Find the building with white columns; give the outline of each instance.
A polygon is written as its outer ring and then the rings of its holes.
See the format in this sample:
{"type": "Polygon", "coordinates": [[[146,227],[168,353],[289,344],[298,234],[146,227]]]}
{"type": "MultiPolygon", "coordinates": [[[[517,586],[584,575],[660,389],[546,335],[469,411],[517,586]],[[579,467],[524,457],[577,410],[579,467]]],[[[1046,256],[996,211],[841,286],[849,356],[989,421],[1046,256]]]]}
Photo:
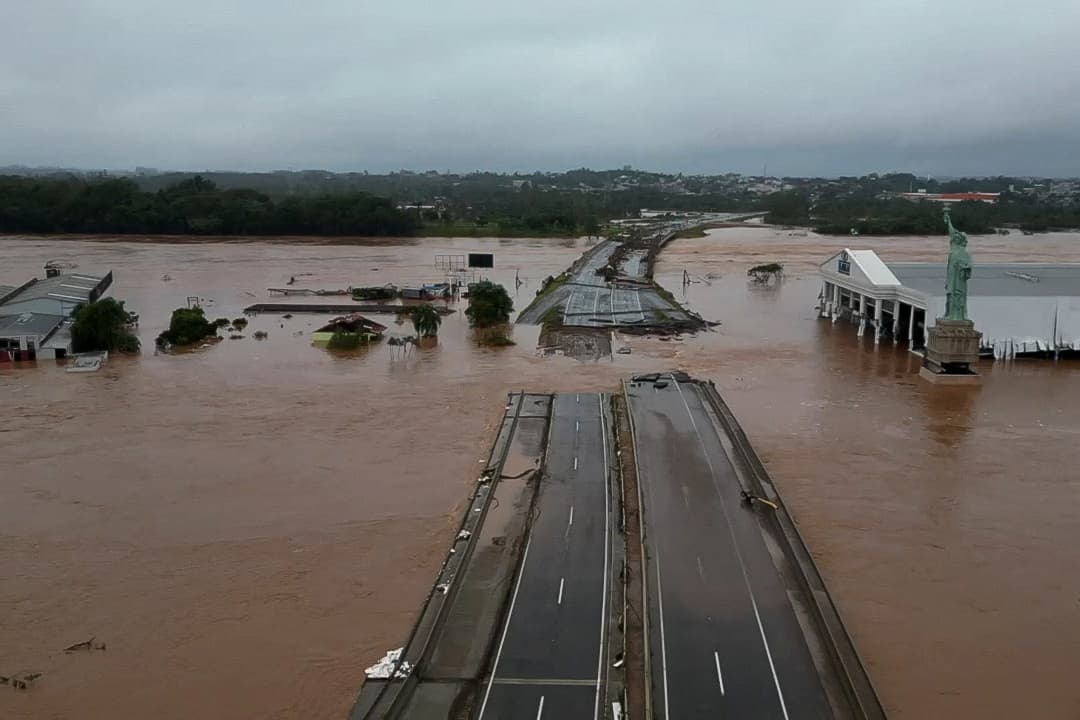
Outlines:
{"type": "MultiPolygon", "coordinates": [[[[1080,264],[1032,264],[1026,263],[980,264],[976,261],[969,285],[968,314],[982,334],[982,352],[998,358],[1011,358],[1018,354],[1080,350],[1080,264]]],[[[922,351],[926,343],[928,329],[945,311],[946,263],[886,263],[872,250],[843,250],[821,264],[822,287],[818,312],[835,322],[843,318],[858,326],[858,334],[873,333],[875,344],[884,339],[906,344],[912,351],[922,351]]]]}

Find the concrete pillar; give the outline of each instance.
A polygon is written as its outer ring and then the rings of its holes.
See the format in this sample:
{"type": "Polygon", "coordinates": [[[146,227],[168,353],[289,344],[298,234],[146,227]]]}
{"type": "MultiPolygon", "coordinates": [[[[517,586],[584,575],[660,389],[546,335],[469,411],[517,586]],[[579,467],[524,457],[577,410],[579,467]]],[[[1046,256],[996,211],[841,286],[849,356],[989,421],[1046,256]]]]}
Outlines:
{"type": "Polygon", "coordinates": [[[858,312],[858,319],[859,325],[857,335],[861,337],[865,334],[866,318],[866,296],[860,293],[859,295],[858,312]]]}
{"type": "Polygon", "coordinates": [[[828,281],[824,281],[822,289],[819,310],[819,317],[825,317],[828,315],[831,295],[828,281]]]}
{"type": "Polygon", "coordinates": [[[899,335],[900,301],[896,300],[892,300],[892,306],[893,318],[892,335],[894,344],[898,341],[899,335]]]}
{"type": "Polygon", "coordinates": [[[884,301],[880,298],[875,298],[875,316],[874,339],[875,345],[880,343],[884,301]]]}
{"type": "Polygon", "coordinates": [[[835,323],[839,315],[841,305],[840,300],[840,289],[839,285],[834,283],[833,286],[832,322],[835,323]]]}
{"type": "Polygon", "coordinates": [[[915,315],[915,308],[913,305],[909,307],[909,324],[907,337],[909,348],[910,348],[913,342],[914,335],[915,315]]]}

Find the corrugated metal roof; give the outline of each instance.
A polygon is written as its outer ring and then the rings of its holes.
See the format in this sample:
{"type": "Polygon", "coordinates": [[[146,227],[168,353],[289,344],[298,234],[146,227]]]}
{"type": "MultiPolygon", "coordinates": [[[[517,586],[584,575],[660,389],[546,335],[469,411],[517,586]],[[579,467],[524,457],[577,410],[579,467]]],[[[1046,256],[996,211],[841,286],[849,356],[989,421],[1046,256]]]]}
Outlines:
{"type": "Polygon", "coordinates": [[[82,275],[61,275],[51,278],[39,280],[8,301],[17,302],[45,298],[54,298],[77,302],[87,302],[94,289],[105,278],[82,275]]]}
{"type": "Polygon", "coordinates": [[[112,283],[112,272],[102,276],[87,275],[82,273],[65,274],[45,279],[34,279],[12,291],[9,298],[0,293],[0,315],[8,316],[31,312],[43,314],[68,313],[77,305],[96,300],[112,283]]]}
{"type": "Polygon", "coordinates": [[[37,336],[46,336],[65,320],[64,316],[34,313],[24,313],[19,315],[13,315],[0,317],[0,337],[37,336]]]}
{"type": "MultiPolygon", "coordinates": [[[[980,264],[975,262],[968,290],[970,296],[1010,296],[1014,297],[1049,296],[1080,296],[1080,264],[1054,264],[1010,263],[980,264]]],[[[888,267],[904,286],[931,296],[944,296],[946,283],[946,265],[935,263],[889,263],[888,267]]]]}

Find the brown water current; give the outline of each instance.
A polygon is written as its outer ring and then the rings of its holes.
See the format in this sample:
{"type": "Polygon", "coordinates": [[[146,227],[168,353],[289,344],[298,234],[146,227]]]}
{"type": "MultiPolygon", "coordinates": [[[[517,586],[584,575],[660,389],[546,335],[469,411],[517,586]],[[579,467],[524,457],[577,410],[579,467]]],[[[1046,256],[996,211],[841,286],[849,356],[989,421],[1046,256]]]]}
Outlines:
{"type": "MultiPolygon", "coordinates": [[[[497,253],[492,278],[512,288],[516,268],[525,281],[514,302],[524,308],[546,275],[557,275],[585,249],[586,241],[430,239],[362,244],[241,242],[183,243],[0,238],[0,283],[19,284],[52,258],[73,258],[83,271],[114,270],[114,294],[142,316],[143,356],[113,359],[97,374],[66,374],[51,361],[0,370],[0,674],[43,672],[30,691],[0,691],[0,718],[343,718],[370,664],[404,639],[431,584],[502,414],[507,391],[610,391],[629,373],[678,367],[716,383],[751,437],[808,541],[892,718],[1080,718],[1080,545],[1080,361],[982,362],[982,388],[935,388],[918,381],[915,356],[815,317],[816,264],[843,245],[874,248],[887,260],[942,260],[946,245],[941,238],[824,238],[737,227],[674,243],[662,253],[656,278],[707,319],[723,322],[715,331],[672,341],[620,337],[633,353],[590,362],[536,354],[538,328],[516,326],[514,348],[477,348],[461,312],[445,318],[437,346],[393,361],[386,345],[338,355],[311,346],[309,335],[325,316],[257,316],[239,339],[181,356],[154,355],[153,339],[188,295],[202,297],[210,317],[233,317],[294,275],[302,288],[439,281],[434,256],[483,249],[497,253]],[[749,264],[784,261],[788,277],[779,287],[751,288],[745,278],[749,264]],[[94,635],[108,650],[63,654],[62,648],[94,635]],[[711,280],[681,288],[682,271],[711,280]]],[[[974,260],[1080,261],[1080,235],[971,237],[974,260]]],[[[381,316],[393,333],[412,333],[381,316]]]]}

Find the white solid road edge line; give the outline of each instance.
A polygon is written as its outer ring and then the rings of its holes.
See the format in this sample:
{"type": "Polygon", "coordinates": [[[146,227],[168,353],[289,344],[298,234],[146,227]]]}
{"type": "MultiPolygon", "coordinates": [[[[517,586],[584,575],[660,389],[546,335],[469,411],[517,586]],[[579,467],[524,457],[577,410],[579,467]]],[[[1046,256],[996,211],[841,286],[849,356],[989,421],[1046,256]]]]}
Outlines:
{"type": "Polygon", "coordinates": [[[540,720],[542,715],[544,703],[544,696],[542,695],[539,702],[537,714],[536,716],[537,720],[540,720]]]}
{"type": "MultiPolygon", "coordinates": [[[[721,507],[732,539],[732,543],[752,605],[766,655],[773,677],[784,719],[789,720],[789,717],[781,688],[753,591],[737,540],[722,496],[720,496],[721,507]]],[[[701,434],[688,403],[676,377],[672,373],[670,376],[686,408],[691,423],[698,438],[707,465],[715,484],[715,470],[710,459],[701,434]]]]}
{"type": "Polygon", "coordinates": [[[506,621],[496,654],[491,673],[478,718],[482,718],[490,695],[492,685],[497,674],[498,665],[513,614],[514,608],[524,573],[528,553],[531,542],[531,531],[522,556],[521,567],[515,587],[506,621]]]}
{"type": "Polygon", "coordinates": [[[565,578],[561,578],[560,581],[559,589],[558,593],[557,604],[561,605],[563,595],[564,583],[565,578]]]}
{"type": "Polygon", "coordinates": [[[656,561],[657,575],[657,592],[661,640],[662,659],[662,669],[664,696],[664,716],[665,720],[670,720],[668,704],[668,683],[666,661],[666,640],[663,613],[662,586],[659,553],[657,553],[656,561]]]}
{"type": "Polygon", "coordinates": [[[603,578],[600,631],[600,644],[598,661],[594,720],[598,720],[601,716],[601,699],[603,671],[605,662],[605,633],[608,616],[608,581],[610,557],[609,545],[610,533],[610,500],[609,493],[610,471],[608,463],[608,447],[606,443],[606,432],[604,398],[604,393],[598,393],[598,399],[603,456],[604,514],[604,545],[603,578]]]}
{"type": "Polygon", "coordinates": [[[722,676],[720,664],[717,651],[714,651],[714,658],[716,666],[716,670],[722,696],[725,695],[725,690],[723,681],[722,676]]]}
{"type": "Polygon", "coordinates": [[[754,595],[752,590],[747,582],[749,592],[752,605],[759,630],[777,691],[780,704],[785,720],[789,720],[785,702],[771,654],[754,595]]]}

